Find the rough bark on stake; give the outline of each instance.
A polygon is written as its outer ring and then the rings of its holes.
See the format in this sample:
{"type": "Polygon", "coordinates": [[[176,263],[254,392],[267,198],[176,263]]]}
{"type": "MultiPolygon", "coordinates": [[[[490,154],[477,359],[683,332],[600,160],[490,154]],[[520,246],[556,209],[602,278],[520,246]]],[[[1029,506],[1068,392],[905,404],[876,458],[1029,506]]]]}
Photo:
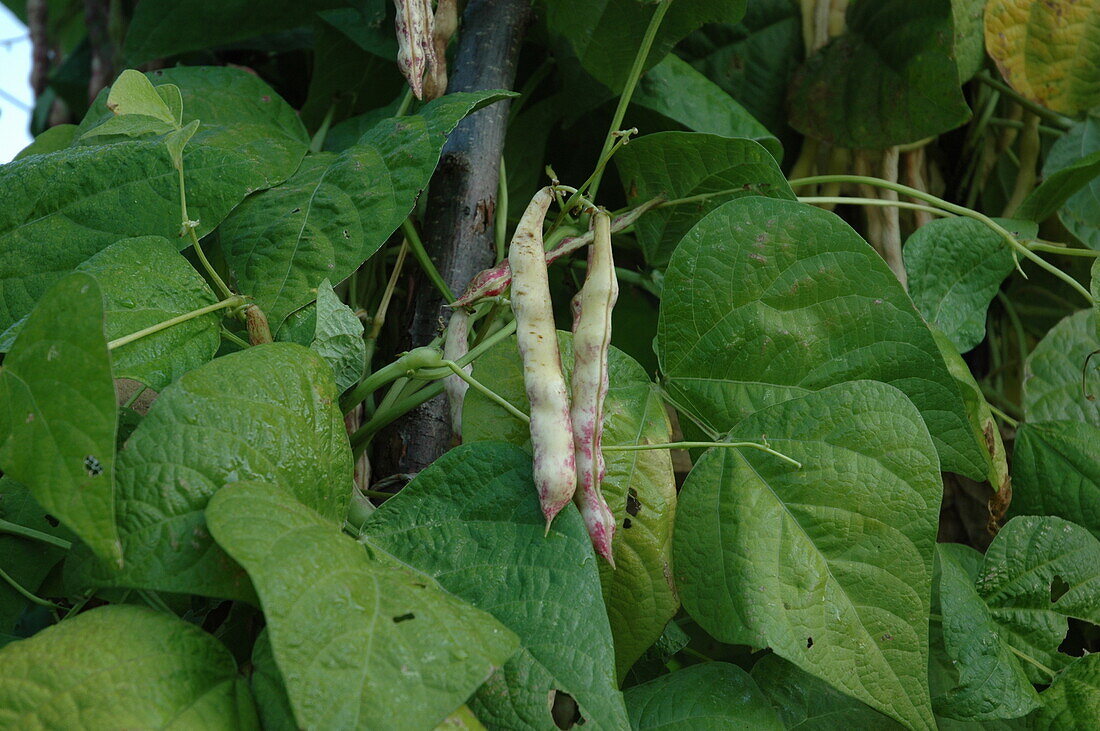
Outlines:
{"type": "MultiPolygon", "coordinates": [[[[423,239],[428,253],[451,289],[460,293],[475,274],[493,263],[494,213],[497,194],[499,163],[503,148],[509,105],[508,100],[497,102],[463,120],[449,136],[427,194],[423,239]]],[[[520,44],[531,4],[525,0],[469,0],[463,14],[448,92],[513,88],[520,44]]],[[[398,422],[378,443],[375,454],[376,474],[415,473],[430,464],[451,445],[451,430],[446,400],[442,396],[428,402],[398,422]]],[[[438,334],[446,316],[443,299],[426,278],[421,277],[417,286],[415,308],[409,327],[408,347],[425,344],[438,334]]]]}

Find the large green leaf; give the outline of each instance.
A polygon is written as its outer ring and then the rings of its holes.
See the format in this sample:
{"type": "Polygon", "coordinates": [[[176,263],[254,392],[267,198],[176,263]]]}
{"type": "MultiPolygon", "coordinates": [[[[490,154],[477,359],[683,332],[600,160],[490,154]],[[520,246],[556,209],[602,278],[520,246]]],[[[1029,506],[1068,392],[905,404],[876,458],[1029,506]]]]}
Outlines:
{"type": "Polygon", "coordinates": [[[72,273],[53,286],[31,314],[0,369],[0,468],[5,474],[27,486],[37,501],[81,538],[102,560],[121,565],[122,555],[115,513],[115,442],[117,426],[116,400],[104,327],[103,297],[95,279],[84,273],[72,273]]]}
{"type": "Polygon", "coordinates": [[[960,88],[959,75],[954,59],[954,32],[951,0],[853,0],[847,9],[846,31],[808,58],[796,74],[791,86],[791,124],[797,130],[843,147],[876,149],[913,142],[951,130],[967,121],[971,114],[960,88]]]}
{"type": "Polygon", "coordinates": [[[735,665],[719,662],[711,662],[688,667],[629,689],[624,693],[632,728],[636,731],[665,728],[669,731],[721,731],[732,728],[784,730],[784,726],[767,698],[747,672],[735,665]]]}
{"type": "Polygon", "coordinates": [[[753,139],[766,148],[778,161],[782,161],[783,149],[778,140],[742,106],[720,87],[676,55],[669,54],[644,76],[632,98],[632,102],[657,112],[683,125],[693,131],[723,136],[753,139]]]}
{"type": "Polygon", "coordinates": [[[975,588],[975,575],[967,569],[976,567],[982,556],[969,547],[956,544],[938,544],[940,614],[945,650],[957,675],[957,684],[936,700],[937,712],[953,718],[969,720],[982,720],[1016,718],[1027,714],[1040,704],[1039,698],[1011,644],[975,588]]]}
{"type": "Polygon", "coordinates": [[[122,450],[118,461],[119,524],[127,566],[121,573],[90,564],[85,569],[92,583],[246,599],[254,598],[247,576],[210,538],[202,514],[211,496],[227,483],[253,479],[283,486],[300,501],[337,525],[341,525],[351,498],[351,454],[329,365],[310,350],[293,344],[274,343],[224,356],[188,373],[162,392],[122,450]]]}
{"type": "Polygon", "coordinates": [[[760,659],[752,668],[751,676],[774,706],[786,728],[801,731],[831,731],[848,728],[864,731],[893,731],[903,728],[900,724],[856,699],[837,690],[823,681],[774,654],[769,654],[760,659]]]}
{"type": "MultiPolygon", "coordinates": [[[[181,219],[178,176],[162,138],[99,137],[49,154],[33,155],[0,168],[0,277],[5,295],[0,303],[0,331],[23,316],[54,281],[106,246],[124,238],[155,234],[187,244],[179,238],[181,219]]],[[[280,182],[296,169],[309,142],[293,110],[255,75],[233,68],[183,67],[150,73],[153,84],[176,84],[183,93],[185,123],[200,118],[202,123],[184,151],[189,218],[199,220],[198,235],[208,233],[248,194],[280,182]]],[[[107,90],[103,92],[80,127],[82,132],[115,117],[106,106],[107,90]]]]}
{"type": "Polygon", "coordinates": [[[282,677],[275,660],[268,631],[265,627],[256,639],[251,656],[253,670],[250,681],[250,686],[255,699],[262,726],[265,731],[294,731],[298,729],[282,677]]]}
{"type": "Polygon", "coordinates": [[[1029,0],[988,0],[985,12],[985,37],[987,49],[1005,78],[1020,94],[1053,110],[1074,116],[1100,102],[1100,7],[1092,0],[1046,0],[1040,3],[1029,0]]]}
{"type": "Polygon", "coordinates": [[[1100,727],[1100,653],[1092,653],[1076,659],[1054,679],[1049,688],[1042,694],[1043,706],[1035,720],[1034,728],[1043,731],[1065,731],[1069,729],[1080,729],[1084,731],[1100,727]]]}
{"type": "MultiPolygon", "coordinates": [[[[601,488],[619,526],[612,542],[616,569],[600,561],[600,577],[615,644],[617,676],[620,680],[643,652],[657,640],[679,605],[671,579],[670,554],[676,495],[671,460],[667,451],[609,452],[604,453],[607,473],[601,488]]],[[[668,442],[671,428],[656,388],[639,364],[616,348],[610,349],[608,366],[609,386],[605,401],[602,442],[605,446],[668,442]]],[[[467,442],[498,439],[529,448],[529,427],[474,390],[467,392],[463,420],[463,437],[467,442]]],[[[522,410],[529,410],[519,353],[514,339],[476,360],[474,376],[522,410]]],[[[572,336],[559,332],[560,350],[567,383],[571,377],[573,363],[572,336]]]]}
{"type": "Polygon", "coordinates": [[[517,638],[493,617],[450,596],[428,578],[380,552],[369,550],[342,532],[341,526],[298,502],[293,496],[268,483],[238,483],[216,493],[206,509],[210,530],[220,545],[249,572],[264,609],[271,644],[299,725],[304,728],[428,728],[447,716],[516,651],[517,638]]]}
{"type": "Polygon", "coordinates": [[[464,445],[448,452],[369,517],[364,530],[368,545],[377,546],[436,578],[445,589],[493,615],[520,637],[520,650],[470,701],[480,720],[493,727],[555,729],[549,705],[558,691],[574,697],[588,728],[624,729],[628,724],[622,697],[617,689],[611,632],[604,611],[593,550],[579,513],[568,505],[547,532],[533,483],[530,455],[512,446],[485,442],[464,445]]]}
{"type": "Polygon", "coordinates": [[[1017,431],[1012,468],[1013,497],[1010,509],[1010,515],[1049,515],[1061,517],[1088,529],[1100,540],[1100,427],[1073,421],[1024,422],[1017,431]]]}
{"type": "Polygon", "coordinates": [[[190,51],[231,44],[308,24],[316,11],[347,4],[339,0],[269,0],[260,13],[250,0],[223,0],[213,3],[203,0],[144,0],[135,10],[127,32],[124,52],[127,63],[134,65],[190,51]]]}
{"type": "Polygon", "coordinates": [[[654,266],[665,266],[682,237],[704,215],[730,199],[758,195],[795,200],[794,195],[774,158],[759,143],[746,139],[737,139],[702,133],[664,132],[640,137],[622,149],[615,158],[630,204],[636,205],[661,194],[669,200],[712,194],[702,200],[651,211],[644,215],[635,226],[636,235],[648,262],[654,266]]]}
{"type": "Polygon", "coordinates": [[[752,449],[712,448],[696,462],[681,491],[674,538],[674,567],[684,608],[710,635],[725,643],[765,646],[833,685],[914,728],[933,728],[927,680],[929,608],[936,532],[942,488],[936,452],[918,411],[898,389],[875,381],[853,381],[770,406],[741,421],[728,436],[730,441],[760,441],[765,435],[771,447],[803,463],[801,470],[771,455],[752,449]]]}
{"type": "Polygon", "coordinates": [[[1064,420],[1079,421],[1100,427],[1100,400],[1089,400],[1087,394],[1100,395],[1100,373],[1095,356],[1089,363],[1085,372],[1086,360],[1091,352],[1100,348],[1100,337],[1097,332],[1099,316],[1095,310],[1083,310],[1063,319],[1039,342],[1026,361],[1023,389],[1023,406],[1027,422],[1064,420]]]}
{"type": "MultiPolygon", "coordinates": [[[[1071,169],[1100,152],[1100,107],[1091,111],[1084,120],[1076,124],[1052,146],[1043,164],[1043,177],[1050,180],[1062,170],[1071,169]]],[[[1094,174],[1090,181],[1067,198],[1058,212],[1059,218],[1072,234],[1092,249],[1100,251],[1100,164],[1091,169],[1094,174]]],[[[1080,176],[1087,177],[1087,172],[1080,176]]]]}
{"type": "Polygon", "coordinates": [[[948,372],[930,331],[881,257],[835,214],[795,202],[754,197],[730,201],[708,215],[686,234],[667,269],[656,344],[669,391],[678,404],[720,434],[757,409],[837,383],[864,378],[883,381],[902,389],[920,410],[939,451],[942,469],[984,480],[987,464],[969,426],[959,387],[948,372]]]}
{"type": "Polygon", "coordinates": [[[96,608],[66,620],[33,636],[0,649],[0,726],[7,728],[131,728],[259,729],[259,724],[246,681],[239,675],[233,656],[223,645],[195,625],[166,614],[134,606],[119,605],[96,608]]]}
{"type": "MultiPolygon", "coordinates": [[[[108,247],[76,268],[94,276],[105,295],[106,335],[112,340],[214,303],[217,299],[204,280],[167,239],[151,236],[123,240],[108,247]]],[[[111,351],[113,375],[137,380],[158,391],[185,373],[211,360],[220,345],[221,313],[213,312],[183,322],[115,349],[111,351]]]]}
{"type": "Polygon", "coordinates": [[[983,16],[985,0],[952,0],[954,35],[954,56],[958,69],[960,82],[967,82],[981,69],[985,59],[983,16]]]}
{"type": "Polygon", "coordinates": [[[802,23],[798,5],[790,0],[755,0],[747,5],[745,17],[736,25],[708,25],[688,40],[707,38],[708,44],[697,52],[693,65],[727,92],[771,131],[785,140],[793,134],[787,124],[786,97],[790,77],[803,56],[802,23]]]}
{"type": "Polygon", "coordinates": [[[234,211],[221,227],[221,242],[232,273],[241,291],[254,297],[275,329],[289,313],[312,301],[322,280],[339,283],[380,247],[408,215],[434,170],[447,135],[464,116],[507,95],[496,90],[448,95],[427,104],[418,115],[381,120],[352,147],[340,153],[323,153],[307,157],[294,175],[282,185],[253,196],[234,211]]]}
{"type": "MultiPolygon", "coordinates": [[[[620,92],[628,78],[637,53],[655,10],[655,5],[629,0],[548,0],[545,4],[546,23],[551,33],[566,40],[586,71],[612,91],[620,92]]],[[[654,38],[644,68],[649,68],[661,61],[681,38],[705,23],[736,23],[745,12],[746,0],[678,0],[669,7],[654,38]]]]}
{"type": "MultiPolygon", "coordinates": [[[[917,229],[906,242],[904,249],[905,268],[909,279],[909,294],[917,308],[928,322],[940,329],[960,352],[964,353],[972,349],[985,338],[987,309],[1003,281],[1015,267],[1012,253],[1003,238],[979,221],[966,217],[933,220],[917,229]]],[[[995,220],[1018,237],[1034,238],[1037,234],[1038,226],[1028,221],[995,220]]]]}
{"type": "Polygon", "coordinates": [[[327,280],[323,280],[317,289],[317,301],[289,315],[277,335],[277,339],[310,347],[329,363],[335,375],[337,390],[342,392],[361,379],[366,365],[366,344],[363,338],[364,327],[362,321],[335,293],[327,280]]]}
{"type": "MultiPolygon", "coordinates": [[[[1057,652],[1068,631],[1068,617],[1100,624],[1100,576],[1096,568],[1100,563],[1100,542],[1084,528],[1056,517],[1022,516],[1012,519],[1004,526],[988,549],[976,583],[977,591],[1002,629],[1002,637],[1017,650],[1049,668],[1060,669],[1070,658],[1057,652]]],[[[1048,682],[1050,678],[1027,662],[1025,668],[1033,682],[1048,682]]]]}

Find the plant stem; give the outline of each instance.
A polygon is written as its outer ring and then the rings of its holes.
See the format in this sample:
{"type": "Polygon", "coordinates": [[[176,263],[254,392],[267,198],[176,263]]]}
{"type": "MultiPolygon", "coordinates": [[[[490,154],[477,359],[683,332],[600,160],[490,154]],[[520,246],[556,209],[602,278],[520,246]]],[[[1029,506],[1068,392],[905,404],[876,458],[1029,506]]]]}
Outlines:
{"type": "Polygon", "coordinates": [[[496,264],[506,257],[507,238],[508,190],[507,176],[504,156],[501,154],[498,173],[498,189],[495,213],[494,233],[496,256],[496,264]]]}
{"type": "Polygon", "coordinates": [[[316,154],[321,152],[335,112],[335,104],[331,104],[320,126],[311,140],[309,153],[316,154]]]}
{"type": "Polygon", "coordinates": [[[2,569],[0,569],[0,579],[7,583],[19,594],[29,601],[37,605],[53,609],[60,610],[60,606],[39,597],[26,589],[15,579],[2,569]]]}
{"type": "Polygon", "coordinates": [[[156,333],[181,323],[215,311],[244,304],[245,298],[238,295],[230,295],[228,298],[212,304],[156,324],[109,342],[107,350],[112,350],[142,338],[156,333]]]}
{"type": "MultiPolygon", "coordinates": [[[[988,121],[988,125],[1020,130],[1024,130],[1024,122],[1005,118],[993,118],[988,121]]],[[[1064,135],[1065,131],[1042,125],[1038,125],[1038,134],[1053,137],[1060,137],[1064,135]]]]}
{"type": "Polygon", "coordinates": [[[245,340],[239,337],[223,326],[221,329],[221,334],[223,338],[237,345],[242,348],[246,348],[251,347],[251,344],[245,340]]]}
{"type": "Polygon", "coordinates": [[[848,204],[886,207],[890,206],[904,209],[920,211],[943,217],[954,217],[955,214],[930,206],[902,201],[896,201],[871,198],[840,196],[833,197],[815,196],[799,197],[798,201],[810,204],[848,204]]]}
{"type": "Polygon", "coordinates": [[[503,408],[516,418],[525,423],[530,423],[530,417],[498,394],[490,389],[470,374],[466,373],[464,369],[453,361],[447,360],[443,364],[456,375],[487,398],[503,408]]]}
{"type": "Polygon", "coordinates": [[[1006,643],[1006,647],[1014,654],[1020,658],[1030,663],[1053,678],[1057,675],[1056,671],[1048,667],[1029,655],[1006,643]]]}
{"type": "MultiPolygon", "coordinates": [[[[604,158],[609,152],[614,144],[614,133],[620,129],[632,96],[643,70],[644,66],[657,33],[665,15],[669,8],[672,0],[661,0],[655,9],[637,52],[625,85],[621,94],[608,131],[601,153],[600,158],[604,158]]],[[[602,176],[602,168],[593,178],[590,189],[590,197],[595,198],[599,188],[602,176]]]]}
{"type": "Polygon", "coordinates": [[[605,445],[601,448],[606,452],[622,452],[643,451],[665,449],[685,449],[718,447],[723,448],[750,448],[765,452],[801,469],[802,463],[765,445],[753,442],[720,442],[682,441],[676,442],[653,444],[623,445],[605,445]]]}
{"type": "Polygon", "coordinates": [[[414,96],[411,88],[407,88],[400,104],[394,115],[396,117],[401,117],[407,114],[412,102],[414,96]]]}
{"type": "Polygon", "coordinates": [[[68,541],[38,530],[2,519],[0,519],[0,533],[20,536],[52,545],[67,551],[71,549],[72,544],[68,541]]]}
{"type": "Polygon", "coordinates": [[[177,167],[180,196],[181,216],[181,228],[186,231],[191,240],[191,244],[204,269],[224,298],[232,297],[233,293],[228,287],[206,257],[195,231],[198,222],[190,220],[187,207],[185,181],[182,161],[177,167]]]}
{"type": "Polygon", "coordinates": [[[1003,411],[987,401],[987,405],[993,415],[996,416],[1014,428],[1018,427],[1020,422],[1007,414],[1003,411]]]}
{"type": "Polygon", "coordinates": [[[411,250],[424,272],[443,297],[446,302],[454,302],[456,298],[449,286],[445,282],[426,251],[419,235],[410,219],[406,218],[402,225],[403,232],[411,250]]]}
{"type": "Polygon", "coordinates": [[[983,71],[974,76],[977,80],[1006,95],[1026,110],[1047,121],[1055,127],[1064,130],[1069,129],[1072,122],[1064,117],[1024,97],[1006,84],[994,78],[987,71],[983,71]]]}
{"type": "Polygon", "coordinates": [[[1023,129],[1020,139],[1020,156],[1018,172],[1013,191],[1009,200],[1005,206],[1002,216],[1010,219],[1019,206],[1034,188],[1036,180],[1036,171],[1041,145],[1038,131],[1039,117],[1032,113],[1025,113],[1023,123],[1023,129]]]}
{"type": "Polygon", "coordinates": [[[788,182],[793,187],[829,182],[847,182],[889,189],[932,204],[944,210],[980,221],[1004,239],[1014,250],[1064,282],[1083,296],[1090,305],[1094,302],[1091,293],[1074,278],[1044,260],[1021,243],[1008,231],[994,220],[984,214],[966,207],[951,203],[929,193],[900,184],[868,176],[848,175],[826,175],[792,180],[788,182]]]}
{"type": "Polygon", "coordinates": [[[1064,255],[1091,258],[1095,258],[1100,257],[1100,251],[1088,249],[1071,248],[1067,246],[1046,243],[1038,241],[1028,241],[1023,243],[1029,250],[1064,255]]]}

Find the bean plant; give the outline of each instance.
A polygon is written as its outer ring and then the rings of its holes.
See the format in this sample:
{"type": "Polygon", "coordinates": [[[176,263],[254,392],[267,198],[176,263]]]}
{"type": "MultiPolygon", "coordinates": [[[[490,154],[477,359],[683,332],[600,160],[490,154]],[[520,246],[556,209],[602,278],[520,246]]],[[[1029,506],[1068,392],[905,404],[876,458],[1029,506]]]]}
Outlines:
{"type": "Polygon", "coordinates": [[[4,1],[30,28],[36,97],[32,143],[0,172],[0,728],[465,729],[1100,729],[1100,3],[1096,0],[274,0],[4,1]]]}

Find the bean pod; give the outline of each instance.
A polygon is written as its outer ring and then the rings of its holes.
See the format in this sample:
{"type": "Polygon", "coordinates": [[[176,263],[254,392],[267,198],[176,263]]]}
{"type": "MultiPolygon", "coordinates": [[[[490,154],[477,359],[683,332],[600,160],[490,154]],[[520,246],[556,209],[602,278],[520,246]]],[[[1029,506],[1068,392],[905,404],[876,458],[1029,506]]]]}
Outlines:
{"type": "Polygon", "coordinates": [[[587,274],[583,287],[572,301],[574,362],[572,377],[572,399],[571,416],[578,487],[574,499],[579,508],[596,551],[613,565],[612,541],[617,523],[602,494],[601,484],[606,473],[602,450],[603,407],[608,389],[608,358],[611,334],[611,315],[618,296],[618,287],[611,246],[610,217],[601,210],[594,217],[594,237],[589,253],[587,274]]]}
{"type": "Polygon", "coordinates": [[[574,445],[570,417],[569,399],[562,370],[548,281],[542,231],[545,215],[554,196],[547,186],[536,194],[522,216],[510,245],[509,253],[512,275],[511,305],[516,318],[518,343],[523,365],[524,383],[530,406],[530,431],[533,450],[533,472],[542,510],[547,520],[547,529],[555,516],[572,498],[576,485],[574,445]]]}
{"type": "Polygon", "coordinates": [[[397,63],[417,99],[423,98],[423,79],[427,65],[436,63],[433,39],[434,31],[434,17],[430,0],[394,0],[396,9],[395,24],[398,44],[397,63]]]}

